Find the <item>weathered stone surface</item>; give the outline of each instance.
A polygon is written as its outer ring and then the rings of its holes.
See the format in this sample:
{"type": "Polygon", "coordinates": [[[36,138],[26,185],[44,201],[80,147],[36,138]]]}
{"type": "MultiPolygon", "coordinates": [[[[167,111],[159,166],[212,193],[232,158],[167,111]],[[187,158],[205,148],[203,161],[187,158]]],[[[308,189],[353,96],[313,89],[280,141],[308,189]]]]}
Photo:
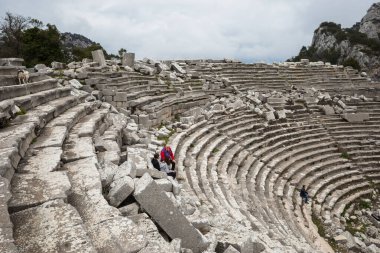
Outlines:
{"type": "Polygon", "coordinates": [[[122,59],[122,65],[125,66],[132,67],[134,66],[135,58],[135,53],[124,53],[122,59]]]}
{"type": "Polygon", "coordinates": [[[89,237],[88,237],[82,221],[76,210],[70,205],[63,202],[63,200],[53,200],[45,203],[37,207],[32,208],[12,214],[11,218],[14,225],[14,235],[15,243],[20,253],[41,253],[64,252],[71,252],[96,253],[96,251],[89,237]]]}
{"type": "Polygon", "coordinates": [[[323,104],[322,109],[325,115],[334,115],[335,113],[335,112],[334,108],[328,105],[324,105],[323,104]]]}
{"type": "Polygon", "coordinates": [[[78,137],[74,135],[69,137],[64,146],[64,150],[65,150],[62,156],[62,160],[65,162],[69,162],[93,156],[95,156],[95,151],[92,139],[92,137],[84,137],[78,138],[78,137]]]}
{"type": "Polygon", "coordinates": [[[73,79],[69,81],[70,86],[73,88],[78,89],[82,89],[83,87],[83,85],[77,80],[75,79],[73,79]]]}
{"type": "Polygon", "coordinates": [[[119,209],[119,210],[123,216],[126,216],[137,215],[139,210],[139,205],[137,203],[133,203],[128,205],[127,205],[120,208],[119,209]]]}
{"type": "Polygon", "coordinates": [[[12,197],[9,203],[9,209],[13,211],[21,210],[41,204],[45,202],[50,201],[56,199],[66,199],[70,189],[71,185],[67,176],[65,172],[58,171],[56,172],[51,172],[44,174],[15,174],[11,182],[12,197]]]}
{"type": "Polygon", "coordinates": [[[132,253],[141,252],[140,250],[144,248],[147,244],[146,236],[145,235],[145,231],[140,230],[131,220],[125,217],[117,217],[92,226],[91,226],[88,231],[94,245],[99,252],[110,253],[132,253]]]}
{"type": "Polygon", "coordinates": [[[349,122],[362,122],[368,120],[369,120],[369,113],[345,113],[341,115],[342,118],[349,122]]]}
{"type": "Polygon", "coordinates": [[[61,159],[62,151],[62,147],[48,147],[46,148],[33,150],[33,155],[27,157],[26,162],[22,162],[18,167],[17,170],[19,173],[46,173],[54,171],[59,168],[61,159]]]}
{"type": "Polygon", "coordinates": [[[15,245],[14,246],[13,231],[13,225],[10,220],[7,203],[8,201],[11,197],[11,195],[9,191],[9,184],[7,179],[0,177],[0,252],[13,253],[14,253],[18,252],[15,245]]]}
{"type": "Polygon", "coordinates": [[[172,192],[173,190],[173,186],[171,182],[166,178],[162,178],[164,179],[158,179],[154,181],[160,186],[160,187],[163,191],[168,192],[172,192]]]}
{"type": "Polygon", "coordinates": [[[55,147],[62,147],[65,139],[67,135],[67,130],[68,130],[66,126],[56,126],[54,127],[45,127],[41,132],[37,140],[32,146],[34,148],[55,147]]]}
{"type": "Polygon", "coordinates": [[[134,194],[135,197],[142,207],[160,226],[172,239],[177,238],[183,239],[182,240],[183,247],[191,249],[196,253],[201,252],[207,248],[209,244],[199,231],[195,229],[181,212],[175,207],[171,201],[154,181],[149,174],[145,174],[141,179],[137,181],[134,194]],[[157,208],[161,206],[165,206],[165,208],[157,208]]]}
{"type": "Polygon", "coordinates": [[[231,245],[222,253],[239,253],[239,251],[232,246],[231,245]]]}
{"type": "Polygon", "coordinates": [[[100,49],[98,50],[92,51],[91,54],[92,52],[92,57],[95,62],[99,63],[100,66],[105,66],[106,64],[106,63],[103,51],[104,50],[100,49]]]}
{"type": "Polygon", "coordinates": [[[167,178],[167,176],[165,172],[162,172],[155,169],[148,169],[140,168],[136,168],[136,177],[141,177],[146,173],[148,173],[152,178],[157,179],[167,178]]]}
{"type": "Polygon", "coordinates": [[[171,65],[171,69],[177,72],[178,73],[182,74],[186,74],[186,72],[181,66],[180,67],[178,63],[173,62],[171,65]]]}
{"type": "Polygon", "coordinates": [[[115,179],[115,176],[113,181],[110,186],[110,190],[107,196],[111,205],[116,207],[120,205],[121,203],[131,195],[134,190],[134,182],[132,178],[128,176],[122,176],[124,177],[119,177],[115,179]]]}

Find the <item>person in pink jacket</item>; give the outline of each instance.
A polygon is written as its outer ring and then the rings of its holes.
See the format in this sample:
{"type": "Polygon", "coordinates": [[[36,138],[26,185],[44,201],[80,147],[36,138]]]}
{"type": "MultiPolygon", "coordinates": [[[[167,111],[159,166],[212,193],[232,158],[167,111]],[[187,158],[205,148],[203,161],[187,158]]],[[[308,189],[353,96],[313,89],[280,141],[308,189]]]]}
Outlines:
{"type": "Polygon", "coordinates": [[[161,159],[161,161],[166,161],[168,158],[172,166],[172,170],[175,170],[175,158],[173,153],[171,149],[168,145],[165,144],[160,153],[161,159]]]}

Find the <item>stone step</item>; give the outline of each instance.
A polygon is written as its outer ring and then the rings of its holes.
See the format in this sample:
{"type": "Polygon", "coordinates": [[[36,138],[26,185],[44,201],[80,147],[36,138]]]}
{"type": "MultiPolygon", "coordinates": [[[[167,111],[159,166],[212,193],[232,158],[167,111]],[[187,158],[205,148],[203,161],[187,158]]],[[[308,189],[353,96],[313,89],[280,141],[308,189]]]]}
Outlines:
{"type": "Polygon", "coordinates": [[[55,79],[46,79],[46,80],[30,83],[18,85],[6,86],[1,86],[0,89],[0,101],[17,97],[24,96],[30,94],[32,94],[43,91],[57,88],[57,80],[55,79]]]}
{"type": "Polygon", "coordinates": [[[11,216],[12,223],[14,224],[14,237],[15,243],[20,253],[43,252],[84,252],[93,253],[97,252],[93,244],[88,236],[83,223],[77,211],[71,205],[67,204],[61,199],[47,202],[39,206],[30,208],[19,212],[13,213],[11,216]]]}

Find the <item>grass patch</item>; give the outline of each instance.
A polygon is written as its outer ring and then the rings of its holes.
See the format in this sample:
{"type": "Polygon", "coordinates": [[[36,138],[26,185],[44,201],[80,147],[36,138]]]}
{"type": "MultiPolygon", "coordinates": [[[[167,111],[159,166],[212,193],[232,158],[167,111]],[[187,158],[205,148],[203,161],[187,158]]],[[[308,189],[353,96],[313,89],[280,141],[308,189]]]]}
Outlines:
{"type": "Polygon", "coordinates": [[[341,155],[342,158],[346,159],[350,159],[350,155],[346,152],[342,152],[341,155]]]}
{"type": "Polygon", "coordinates": [[[325,237],[326,235],[326,231],[323,224],[322,220],[313,213],[312,214],[312,220],[313,222],[316,226],[318,230],[318,234],[322,237],[325,237]]]}
{"type": "Polygon", "coordinates": [[[213,154],[218,152],[220,150],[218,148],[214,148],[212,151],[213,154]]]}
{"type": "Polygon", "coordinates": [[[33,138],[31,142],[32,144],[36,143],[37,139],[36,137],[34,138],[33,138]]]}
{"type": "Polygon", "coordinates": [[[346,223],[346,225],[345,229],[351,233],[353,235],[355,235],[356,232],[359,232],[364,234],[366,231],[367,226],[364,224],[355,224],[355,222],[350,220],[349,219],[346,223]]]}
{"type": "Polygon", "coordinates": [[[371,203],[369,203],[363,200],[360,200],[359,204],[359,208],[362,209],[370,209],[371,207],[371,203]]]}
{"type": "Polygon", "coordinates": [[[16,115],[21,116],[21,115],[25,115],[27,112],[23,107],[19,107],[20,111],[16,113],[16,115]]]}

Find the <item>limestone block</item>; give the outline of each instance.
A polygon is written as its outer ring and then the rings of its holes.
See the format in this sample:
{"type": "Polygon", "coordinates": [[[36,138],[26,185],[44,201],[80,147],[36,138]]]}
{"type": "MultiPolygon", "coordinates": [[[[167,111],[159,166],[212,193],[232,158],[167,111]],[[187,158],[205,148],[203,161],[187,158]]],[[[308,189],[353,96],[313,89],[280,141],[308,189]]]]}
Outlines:
{"type": "Polygon", "coordinates": [[[198,230],[195,229],[181,212],[173,204],[149,174],[145,174],[141,179],[137,181],[134,196],[141,206],[159,225],[172,239],[179,238],[182,240],[182,246],[190,249],[195,253],[203,252],[208,247],[209,243],[198,230]],[[166,208],[159,208],[163,206],[166,208]]]}
{"type": "Polygon", "coordinates": [[[346,108],[346,104],[341,100],[339,100],[338,103],[339,106],[344,109],[346,108]]]}
{"type": "Polygon", "coordinates": [[[279,119],[286,119],[286,111],[284,110],[278,110],[280,111],[276,111],[276,113],[279,119]]]}
{"type": "Polygon", "coordinates": [[[334,240],[339,243],[346,243],[347,242],[347,238],[343,235],[339,235],[339,236],[334,237],[334,240]]]}
{"type": "Polygon", "coordinates": [[[168,71],[169,69],[169,68],[166,64],[159,62],[158,61],[155,65],[158,71],[158,73],[161,73],[163,71],[168,71]]]}
{"type": "Polygon", "coordinates": [[[270,112],[267,112],[264,114],[267,121],[274,121],[276,119],[274,114],[271,110],[270,112]]]}
{"type": "Polygon", "coordinates": [[[104,50],[101,49],[97,50],[90,52],[92,53],[92,57],[95,62],[99,63],[100,66],[106,66],[106,63],[103,51],[104,50]]]}
{"type": "Polygon", "coordinates": [[[63,69],[65,68],[65,64],[60,62],[55,62],[55,61],[51,63],[51,67],[54,69],[63,69]]]}
{"type": "Polygon", "coordinates": [[[172,192],[173,190],[173,186],[170,180],[166,178],[162,178],[164,179],[158,179],[154,181],[160,186],[160,187],[163,191],[168,192],[172,192]]]}
{"type": "Polygon", "coordinates": [[[139,210],[139,205],[137,203],[133,203],[128,205],[127,205],[120,208],[119,209],[120,213],[124,216],[126,216],[137,215],[139,210]]]}
{"type": "Polygon", "coordinates": [[[12,214],[11,218],[14,225],[14,236],[15,242],[18,247],[20,253],[71,252],[96,253],[96,251],[89,237],[88,237],[81,218],[74,207],[63,202],[63,200],[53,200],[32,208],[12,214]]]}
{"type": "Polygon", "coordinates": [[[182,67],[178,65],[178,63],[173,62],[171,65],[171,69],[177,72],[178,73],[182,74],[186,74],[186,72],[182,67]]]}
{"type": "Polygon", "coordinates": [[[73,137],[69,137],[64,146],[64,153],[61,159],[65,162],[69,162],[89,157],[95,156],[95,151],[92,139],[92,137],[83,137],[79,138],[76,136],[71,136],[73,137]]]}
{"type": "Polygon", "coordinates": [[[32,146],[34,148],[55,147],[62,147],[64,142],[67,135],[67,130],[68,130],[66,126],[56,126],[54,127],[45,127],[41,132],[37,140],[32,146]]]}
{"type": "Polygon", "coordinates": [[[135,53],[127,53],[127,52],[123,54],[122,61],[122,65],[125,66],[132,67],[134,66],[135,58],[135,53]]]}
{"type": "Polygon", "coordinates": [[[239,253],[239,251],[232,246],[231,245],[222,253],[239,253]]]}
{"type": "Polygon", "coordinates": [[[341,115],[342,118],[349,122],[362,122],[368,120],[369,120],[369,113],[345,113],[341,115]]]}
{"type": "Polygon", "coordinates": [[[145,127],[145,128],[149,128],[151,125],[151,123],[149,119],[149,115],[144,114],[140,114],[142,115],[139,115],[139,124],[145,127]]]}
{"type": "Polygon", "coordinates": [[[83,85],[77,80],[75,79],[73,79],[69,81],[70,86],[73,88],[78,89],[82,89],[83,87],[83,85]]]}
{"type": "Polygon", "coordinates": [[[335,113],[335,112],[334,108],[328,105],[324,105],[323,104],[322,109],[325,115],[334,115],[335,113]]]}
{"type": "Polygon", "coordinates": [[[126,199],[131,195],[134,190],[134,182],[132,178],[128,176],[123,176],[125,177],[119,177],[115,179],[115,176],[113,181],[110,186],[110,190],[107,197],[108,198],[111,205],[116,207],[118,206],[126,199]]]}
{"type": "Polygon", "coordinates": [[[50,172],[45,174],[15,174],[11,182],[12,193],[12,197],[10,201],[8,206],[10,210],[15,211],[23,210],[30,207],[38,205],[51,200],[58,199],[66,199],[70,189],[71,185],[67,176],[65,172],[59,171],[54,172],[50,172]]]}
{"type": "Polygon", "coordinates": [[[135,178],[136,176],[136,167],[130,161],[126,161],[120,165],[115,173],[115,178],[119,177],[128,176],[132,178],[135,178]]]}
{"type": "Polygon", "coordinates": [[[109,161],[104,161],[101,165],[97,164],[97,166],[100,176],[101,181],[103,186],[108,186],[112,183],[114,175],[118,168],[119,167],[115,164],[109,161]]]}
{"type": "Polygon", "coordinates": [[[136,177],[141,177],[146,173],[147,173],[152,177],[155,179],[160,179],[167,178],[167,176],[165,172],[162,172],[155,169],[149,169],[141,168],[137,167],[136,170],[136,177]]]}
{"type": "Polygon", "coordinates": [[[126,102],[127,100],[127,94],[129,93],[125,92],[117,92],[113,98],[114,101],[119,102],[126,102]]]}

